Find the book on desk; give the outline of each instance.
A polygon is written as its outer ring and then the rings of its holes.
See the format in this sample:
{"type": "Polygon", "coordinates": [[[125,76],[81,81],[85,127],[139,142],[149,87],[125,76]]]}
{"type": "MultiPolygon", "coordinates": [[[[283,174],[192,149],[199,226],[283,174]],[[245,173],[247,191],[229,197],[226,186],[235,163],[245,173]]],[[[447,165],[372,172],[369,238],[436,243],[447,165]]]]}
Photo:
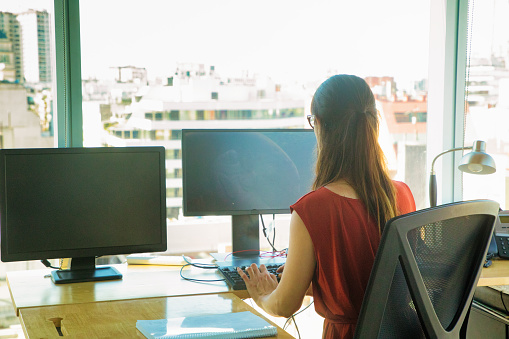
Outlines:
{"type": "Polygon", "coordinates": [[[262,318],[249,311],[242,312],[174,318],[152,320],[138,320],[135,327],[146,337],[152,339],[180,339],[203,338],[232,339],[265,337],[277,335],[277,328],[262,318]]]}

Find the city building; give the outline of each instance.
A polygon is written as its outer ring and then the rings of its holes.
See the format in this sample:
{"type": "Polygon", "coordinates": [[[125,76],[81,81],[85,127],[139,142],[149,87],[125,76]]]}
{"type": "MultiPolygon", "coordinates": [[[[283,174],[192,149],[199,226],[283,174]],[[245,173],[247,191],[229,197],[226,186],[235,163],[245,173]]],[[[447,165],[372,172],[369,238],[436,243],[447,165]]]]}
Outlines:
{"type": "Polygon", "coordinates": [[[21,43],[20,25],[17,19],[17,14],[6,12],[0,12],[0,64],[3,64],[0,70],[0,80],[15,82],[21,82],[23,78],[21,43]]]}
{"type": "Polygon", "coordinates": [[[146,85],[148,83],[147,78],[147,71],[145,68],[141,68],[133,66],[120,66],[118,67],[110,67],[113,73],[113,77],[117,82],[122,83],[134,83],[142,85],[146,85]]]}
{"type": "Polygon", "coordinates": [[[53,147],[53,138],[43,135],[40,116],[34,106],[31,111],[27,102],[27,90],[23,85],[14,83],[0,83],[0,148],[20,148],[43,147],[53,147]]]}
{"type": "Polygon", "coordinates": [[[52,79],[51,68],[50,32],[49,14],[45,11],[28,10],[28,11],[16,15],[19,22],[21,33],[20,37],[13,37],[13,42],[17,43],[16,38],[21,38],[21,52],[23,59],[22,65],[23,69],[24,82],[35,84],[50,84],[52,79]]]}
{"type": "MultiPolygon", "coordinates": [[[[302,128],[306,127],[305,110],[307,98],[305,91],[292,89],[287,90],[267,79],[246,76],[238,78],[222,79],[215,71],[212,65],[207,72],[204,65],[181,63],[165,85],[144,86],[143,81],[133,81],[133,77],[141,72],[136,72],[120,81],[120,74],[106,88],[97,81],[85,81],[85,99],[102,98],[95,106],[87,102],[83,113],[84,121],[94,114],[102,121],[103,130],[92,134],[101,137],[100,145],[120,147],[125,146],[160,145],[166,147],[167,195],[167,214],[169,219],[176,219],[181,215],[182,193],[181,130],[192,128],[210,129],[215,128],[302,128]]],[[[139,70],[131,66],[129,69],[139,70]]]]}
{"type": "MultiPolygon", "coordinates": [[[[427,207],[426,175],[427,111],[427,89],[425,80],[415,82],[413,92],[409,93],[398,90],[397,85],[393,77],[385,77],[369,77],[365,79],[372,89],[377,101],[377,107],[386,126],[381,126],[381,133],[387,128],[393,152],[396,154],[397,161],[394,161],[393,172],[398,180],[402,180],[411,187],[418,209],[427,207]]],[[[391,151],[384,147],[384,151],[390,163],[391,151]]]]}
{"type": "MultiPolygon", "coordinates": [[[[84,146],[126,146],[161,145],[166,148],[167,192],[167,214],[169,219],[177,219],[181,216],[182,192],[181,129],[280,128],[308,128],[305,114],[308,114],[313,90],[300,87],[281,86],[268,79],[245,74],[238,78],[222,78],[211,65],[207,70],[203,64],[190,64],[180,63],[173,76],[168,78],[165,84],[144,85],[128,76],[121,82],[119,72],[112,81],[107,82],[94,79],[83,81],[84,146]]],[[[403,180],[414,171],[398,167],[398,157],[404,157],[407,152],[422,152],[418,165],[425,169],[423,151],[426,129],[426,95],[415,98],[391,96],[377,96],[377,106],[382,115],[380,142],[387,158],[391,172],[403,180]],[[419,147],[409,150],[407,144],[415,145],[419,147]]],[[[390,78],[391,86],[395,89],[394,79],[390,78]]],[[[416,179],[423,180],[424,175],[420,175],[416,179]]]]}

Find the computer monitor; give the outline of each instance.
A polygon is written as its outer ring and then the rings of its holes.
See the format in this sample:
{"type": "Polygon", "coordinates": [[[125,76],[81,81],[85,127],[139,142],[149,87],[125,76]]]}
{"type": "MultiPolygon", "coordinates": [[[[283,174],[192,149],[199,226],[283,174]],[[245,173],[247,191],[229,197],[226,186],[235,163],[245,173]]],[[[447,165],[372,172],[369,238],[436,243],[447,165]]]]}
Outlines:
{"type": "Polygon", "coordinates": [[[289,206],[311,190],[314,177],[316,139],[312,129],[285,129],[205,130],[189,129],[182,132],[183,194],[183,214],[187,216],[232,215],[232,253],[250,255],[259,250],[259,214],[290,214],[289,206]]]}
{"type": "Polygon", "coordinates": [[[113,148],[96,148],[5,149],[0,151],[0,189],[1,261],[6,262],[58,258],[71,258],[71,269],[52,271],[52,278],[55,283],[117,279],[122,278],[121,274],[112,267],[95,266],[95,258],[99,256],[135,253],[165,251],[167,246],[166,227],[165,156],[164,147],[137,147],[113,148]]]}

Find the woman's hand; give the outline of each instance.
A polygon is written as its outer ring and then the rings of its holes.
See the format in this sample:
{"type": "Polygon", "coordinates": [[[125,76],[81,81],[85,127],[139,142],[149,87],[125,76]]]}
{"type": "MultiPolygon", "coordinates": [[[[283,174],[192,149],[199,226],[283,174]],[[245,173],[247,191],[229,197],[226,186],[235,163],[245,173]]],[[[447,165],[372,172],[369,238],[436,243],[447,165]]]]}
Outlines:
{"type": "Polygon", "coordinates": [[[277,275],[279,277],[279,281],[282,277],[282,276],[285,266],[285,264],[284,264],[280,266],[279,266],[276,271],[277,275]]]}
{"type": "Polygon", "coordinates": [[[245,269],[248,275],[244,272],[237,266],[237,271],[244,281],[251,298],[261,307],[260,303],[263,298],[269,295],[277,288],[278,284],[277,277],[273,274],[269,273],[267,269],[263,263],[259,267],[254,263],[245,269]]]}

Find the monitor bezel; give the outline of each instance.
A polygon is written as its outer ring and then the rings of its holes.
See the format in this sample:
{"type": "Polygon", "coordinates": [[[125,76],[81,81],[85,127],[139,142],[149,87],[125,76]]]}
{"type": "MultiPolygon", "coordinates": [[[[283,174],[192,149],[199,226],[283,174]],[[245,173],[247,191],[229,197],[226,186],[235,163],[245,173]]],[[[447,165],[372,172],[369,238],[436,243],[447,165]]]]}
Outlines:
{"type": "Polygon", "coordinates": [[[160,196],[161,202],[160,207],[161,239],[160,243],[137,245],[131,245],[100,247],[95,247],[76,249],[65,249],[16,253],[11,253],[7,241],[1,241],[1,261],[6,262],[49,259],[60,258],[77,258],[94,256],[115,255],[135,253],[154,252],[161,252],[167,250],[166,196],[165,148],[161,146],[130,146],[128,147],[82,147],[60,148],[5,149],[0,150],[0,193],[0,229],[1,239],[7,239],[9,235],[9,226],[6,220],[7,201],[4,193],[6,186],[6,173],[5,168],[7,156],[12,155],[47,154],[67,154],[71,153],[78,154],[105,153],[112,152],[121,153],[157,152],[159,159],[159,172],[161,189],[160,196]]]}
{"type": "Polygon", "coordinates": [[[182,129],[182,172],[183,194],[183,216],[233,216],[250,215],[271,214],[290,214],[290,205],[286,208],[272,209],[262,209],[260,210],[256,209],[234,210],[190,211],[187,204],[187,189],[186,180],[188,179],[186,175],[187,161],[186,143],[185,140],[187,133],[204,132],[218,133],[225,132],[245,132],[249,133],[258,132],[266,133],[270,132],[301,133],[314,133],[313,129],[297,128],[289,128],[285,129],[182,129]]]}

